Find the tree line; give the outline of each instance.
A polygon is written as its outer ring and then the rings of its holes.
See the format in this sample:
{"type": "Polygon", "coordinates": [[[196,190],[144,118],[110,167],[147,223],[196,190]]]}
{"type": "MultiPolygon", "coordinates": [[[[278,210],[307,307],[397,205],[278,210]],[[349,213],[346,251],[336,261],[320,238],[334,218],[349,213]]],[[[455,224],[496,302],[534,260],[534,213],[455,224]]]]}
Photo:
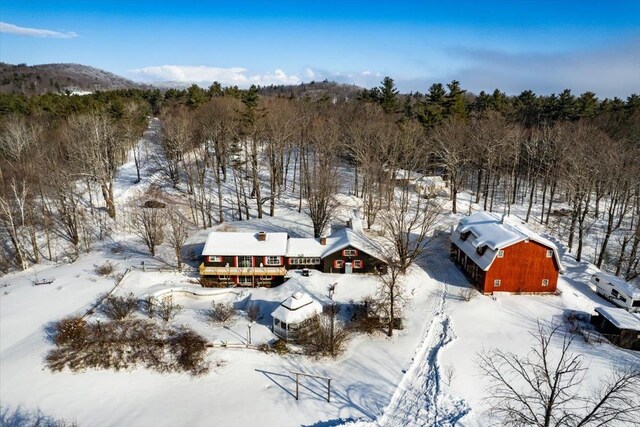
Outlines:
{"type": "Polygon", "coordinates": [[[553,226],[578,260],[583,258],[585,239],[596,219],[603,218],[605,225],[599,236],[594,262],[630,279],[640,274],[640,161],[640,96],[600,100],[590,91],[575,97],[568,89],[557,95],[539,96],[528,90],[515,97],[501,92],[470,94],[457,82],[433,84],[426,93],[400,94],[389,76],[377,88],[362,90],[354,99],[297,95],[260,96],[261,88],[222,87],[218,82],[205,89],[194,85],[184,90],[118,90],[81,96],[48,94],[28,97],[16,94],[0,94],[0,215],[5,269],[53,257],[49,235],[62,236],[77,251],[91,247],[89,242],[107,235],[124,207],[116,206],[113,195],[114,175],[132,150],[140,181],[139,140],[150,116],[157,116],[160,153],[146,157],[162,175],[164,181],[185,195],[187,216],[196,227],[208,227],[225,221],[277,215],[277,201],[284,195],[296,198],[298,211],[308,213],[316,237],[326,232],[338,205],[336,194],[345,191],[361,199],[366,228],[381,226],[390,232],[396,260],[403,270],[422,252],[412,236],[426,234],[434,220],[432,203],[414,196],[407,180],[399,179],[399,173],[440,174],[447,180],[451,197],[450,211],[458,213],[462,191],[485,210],[510,213],[512,205],[526,206],[526,220],[553,226]]]}

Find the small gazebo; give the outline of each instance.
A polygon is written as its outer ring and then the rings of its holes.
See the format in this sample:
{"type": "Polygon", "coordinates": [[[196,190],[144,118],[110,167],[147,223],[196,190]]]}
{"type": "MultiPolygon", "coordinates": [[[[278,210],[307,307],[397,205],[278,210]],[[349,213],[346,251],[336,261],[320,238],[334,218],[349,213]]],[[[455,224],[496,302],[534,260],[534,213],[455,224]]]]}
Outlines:
{"type": "Polygon", "coordinates": [[[298,291],[283,301],[278,308],[271,313],[273,320],[273,333],[286,341],[295,341],[298,332],[306,326],[311,320],[315,316],[322,313],[323,308],[321,304],[313,299],[308,294],[298,291]]]}

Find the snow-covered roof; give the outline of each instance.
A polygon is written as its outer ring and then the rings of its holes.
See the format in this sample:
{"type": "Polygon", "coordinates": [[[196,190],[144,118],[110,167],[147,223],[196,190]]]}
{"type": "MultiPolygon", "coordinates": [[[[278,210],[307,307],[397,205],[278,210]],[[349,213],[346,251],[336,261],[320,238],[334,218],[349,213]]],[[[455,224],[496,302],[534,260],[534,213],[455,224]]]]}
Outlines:
{"type": "Polygon", "coordinates": [[[247,232],[211,232],[208,236],[203,249],[202,256],[281,256],[285,254],[287,249],[287,233],[282,232],[270,233],[266,233],[265,240],[263,241],[258,240],[259,233],[247,232]]]}
{"type": "Polygon", "coordinates": [[[444,187],[447,185],[441,176],[425,176],[418,180],[418,184],[422,185],[423,186],[444,187]]]}
{"type": "Polygon", "coordinates": [[[308,294],[298,291],[283,301],[279,307],[271,313],[272,317],[281,321],[287,324],[292,324],[299,323],[314,316],[322,313],[322,306],[319,302],[312,299],[308,294]]]}
{"type": "Polygon", "coordinates": [[[321,245],[320,239],[308,238],[290,238],[288,242],[288,247],[286,253],[286,257],[323,257],[326,246],[321,245]]]}
{"type": "Polygon", "coordinates": [[[336,232],[330,236],[326,238],[325,246],[321,244],[320,239],[306,238],[290,238],[288,248],[286,254],[287,257],[318,257],[323,258],[332,253],[348,247],[353,247],[374,257],[383,260],[381,250],[377,248],[374,242],[372,241],[362,232],[355,231],[349,228],[345,228],[336,232]]]}
{"type": "Polygon", "coordinates": [[[557,247],[549,240],[526,228],[507,220],[503,221],[500,216],[486,212],[477,212],[460,220],[456,228],[452,230],[451,239],[456,245],[484,271],[488,270],[495,259],[499,250],[523,241],[534,241],[553,250],[555,259],[560,270],[563,269],[557,247]],[[484,253],[478,254],[477,249],[486,246],[484,253]],[[468,237],[463,241],[460,236],[465,233],[469,233],[468,237]]]}
{"type": "Polygon", "coordinates": [[[613,285],[618,289],[623,291],[626,295],[633,299],[640,299],[640,288],[632,283],[628,282],[621,278],[612,274],[604,272],[597,272],[593,275],[600,278],[600,280],[611,283],[613,285]]]}
{"type": "Polygon", "coordinates": [[[615,326],[620,329],[640,331],[640,317],[629,312],[622,308],[604,307],[600,306],[595,308],[595,311],[607,319],[615,326]]]}

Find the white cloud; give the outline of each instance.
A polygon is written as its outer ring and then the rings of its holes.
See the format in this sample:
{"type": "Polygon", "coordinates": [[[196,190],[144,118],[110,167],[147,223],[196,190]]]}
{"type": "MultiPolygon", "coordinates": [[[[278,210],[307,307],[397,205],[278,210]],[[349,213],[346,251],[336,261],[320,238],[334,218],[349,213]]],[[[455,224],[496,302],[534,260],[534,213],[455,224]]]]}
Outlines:
{"type": "Polygon", "coordinates": [[[253,84],[262,86],[274,84],[275,85],[299,84],[302,80],[296,75],[287,75],[282,69],[276,69],[273,73],[269,72],[265,74],[249,74],[247,69],[242,67],[231,67],[227,68],[219,67],[178,65],[164,65],[160,66],[153,66],[132,70],[133,73],[144,80],[153,82],[168,81],[203,83],[210,83],[216,81],[224,85],[236,85],[240,87],[247,87],[253,84]]]}
{"type": "Polygon", "coordinates": [[[305,76],[306,77],[311,80],[314,80],[316,76],[314,72],[311,68],[307,67],[304,72],[305,76]]]}
{"type": "Polygon", "coordinates": [[[12,34],[35,37],[48,38],[66,38],[64,39],[79,37],[75,32],[61,32],[43,29],[32,28],[16,26],[16,25],[3,22],[0,22],[0,33],[5,33],[12,34]]]}

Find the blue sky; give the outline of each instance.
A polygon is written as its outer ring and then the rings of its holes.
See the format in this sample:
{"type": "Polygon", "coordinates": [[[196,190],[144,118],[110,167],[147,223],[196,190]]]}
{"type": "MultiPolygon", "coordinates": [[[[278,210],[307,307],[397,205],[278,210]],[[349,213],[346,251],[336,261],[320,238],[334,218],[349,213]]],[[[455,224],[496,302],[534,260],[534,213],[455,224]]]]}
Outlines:
{"type": "Polygon", "coordinates": [[[640,1],[403,1],[306,2],[300,1],[259,2],[245,1],[71,1],[4,0],[0,5],[0,58],[3,62],[35,64],[57,62],[76,62],[101,68],[140,81],[220,81],[225,84],[274,84],[326,79],[372,87],[386,75],[393,77],[402,91],[424,91],[435,81],[461,80],[463,87],[475,92],[497,88],[513,94],[528,89],[547,94],[569,88],[578,93],[593,89],[600,97],[625,96],[640,91],[640,1]]]}

